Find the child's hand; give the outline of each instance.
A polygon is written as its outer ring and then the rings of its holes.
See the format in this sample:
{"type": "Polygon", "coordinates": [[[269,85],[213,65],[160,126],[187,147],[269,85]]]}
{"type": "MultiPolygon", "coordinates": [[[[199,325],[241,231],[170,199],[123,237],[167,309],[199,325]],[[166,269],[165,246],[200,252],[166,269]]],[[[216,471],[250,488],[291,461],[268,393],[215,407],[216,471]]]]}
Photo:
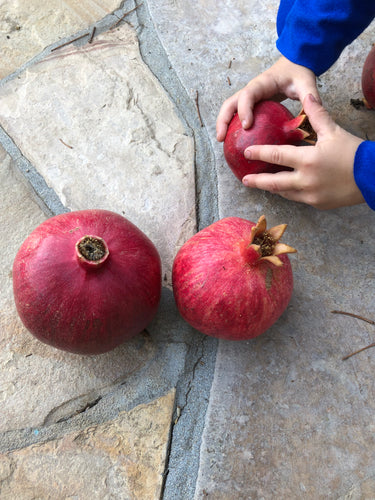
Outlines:
{"type": "Polygon", "coordinates": [[[229,123],[236,111],[245,129],[251,126],[253,119],[253,115],[252,110],[256,102],[261,100],[270,99],[281,95],[295,100],[298,99],[302,102],[307,94],[312,93],[319,102],[320,99],[316,85],[316,78],[313,72],[309,69],[291,62],[283,56],[274,65],[252,80],[241,90],[226,100],[223,104],[219,113],[216,126],[217,136],[217,140],[221,142],[225,139],[226,134],[229,123]]]}
{"type": "Polygon", "coordinates": [[[257,188],[279,194],[287,199],[306,203],[316,208],[327,209],[358,204],[365,201],[354,180],[353,169],[355,153],[362,140],[339,127],[331,118],[326,110],[310,94],[303,100],[303,107],[318,137],[316,146],[291,146],[287,145],[277,146],[270,145],[258,146],[251,146],[245,150],[245,157],[291,167],[294,171],[285,171],[273,174],[264,173],[247,175],[241,180],[245,186],[257,188]]]}

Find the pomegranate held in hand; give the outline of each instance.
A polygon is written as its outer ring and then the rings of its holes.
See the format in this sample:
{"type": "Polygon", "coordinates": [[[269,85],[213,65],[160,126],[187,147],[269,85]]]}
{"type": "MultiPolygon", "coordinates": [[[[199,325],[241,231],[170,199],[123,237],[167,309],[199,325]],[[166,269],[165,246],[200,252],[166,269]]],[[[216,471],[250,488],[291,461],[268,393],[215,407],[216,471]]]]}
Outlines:
{"type": "Polygon", "coordinates": [[[374,44],[366,58],[362,72],[362,79],[361,81],[362,85],[362,89],[364,97],[364,103],[368,109],[375,109],[375,46],[374,44]]]}
{"type": "Polygon", "coordinates": [[[246,148],[252,145],[262,145],[267,144],[280,145],[284,144],[297,145],[307,138],[310,134],[306,131],[300,128],[306,119],[306,115],[300,114],[295,118],[286,107],[279,103],[272,101],[261,101],[255,105],[253,112],[254,120],[252,126],[248,129],[244,130],[237,114],[235,114],[230,123],[228,129],[224,142],[224,155],[227,163],[237,178],[241,180],[246,174],[260,173],[264,172],[273,173],[283,170],[291,170],[290,168],[265,162],[258,160],[249,160],[243,155],[246,148]]]}
{"type": "Polygon", "coordinates": [[[287,253],[296,252],[294,248],[279,242],[286,228],[286,223],[266,230],[266,219],[262,215],[257,224],[241,218],[231,217],[220,220],[197,233],[182,246],[174,260],[172,277],[174,294],[177,306],[184,319],[200,332],[216,337],[231,340],[243,340],[253,338],[265,332],[281,315],[290,301],[293,285],[293,278],[291,266],[287,253]]]}
{"type": "Polygon", "coordinates": [[[150,239],[132,223],[118,214],[104,210],[83,210],[62,214],[48,219],[36,228],[23,243],[16,256],[13,266],[14,298],[19,315],[27,329],[39,340],[60,349],[81,354],[99,354],[110,350],[142,331],[155,315],[161,296],[161,264],[159,254],[150,239]]]}

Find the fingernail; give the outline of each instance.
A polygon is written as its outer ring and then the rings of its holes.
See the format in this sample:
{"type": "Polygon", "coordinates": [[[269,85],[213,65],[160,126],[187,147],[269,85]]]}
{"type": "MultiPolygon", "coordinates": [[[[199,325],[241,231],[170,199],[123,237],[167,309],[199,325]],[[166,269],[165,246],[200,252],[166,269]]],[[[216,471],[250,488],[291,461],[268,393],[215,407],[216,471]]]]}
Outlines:
{"type": "Polygon", "coordinates": [[[244,129],[248,128],[248,122],[246,119],[241,122],[242,124],[242,126],[244,129]]]}
{"type": "Polygon", "coordinates": [[[244,155],[246,159],[251,159],[251,150],[247,149],[244,151],[244,155]]]}
{"type": "Polygon", "coordinates": [[[247,179],[246,178],[245,176],[242,180],[243,185],[247,187],[249,186],[249,183],[247,179]]]}

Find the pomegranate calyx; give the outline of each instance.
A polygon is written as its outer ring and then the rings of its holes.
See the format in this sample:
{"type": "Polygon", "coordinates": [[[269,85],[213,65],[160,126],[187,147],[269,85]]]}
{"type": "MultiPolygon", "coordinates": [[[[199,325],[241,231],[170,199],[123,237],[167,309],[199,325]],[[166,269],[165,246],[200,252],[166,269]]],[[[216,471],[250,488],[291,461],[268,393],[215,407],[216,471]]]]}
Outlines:
{"type": "Polygon", "coordinates": [[[283,263],[278,256],[267,256],[265,257],[264,257],[260,260],[264,260],[270,262],[275,265],[275,266],[280,267],[284,264],[283,263]]]}
{"type": "Polygon", "coordinates": [[[303,113],[303,109],[296,117],[288,121],[284,124],[284,129],[286,132],[295,131],[299,131],[301,134],[301,138],[304,139],[306,138],[311,134],[303,128],[303,126],[307,119],[307,115],[303,113]]]}
{"type": "Polygon", "coordinates": [[[251,228],[251,240],[250,245],[259,255],[259,260],[266,260],[277,266],[282,266],[283,264],[278,255],[297,252],[297,250],[286,244],[278,242],[286,230],[287,224],[283,224],[273,227],[268,230],[266,228],[267,225],[265,216],[263,214],[259,219],[256,225],[251,228]]]}
{"type": "Polygon", "coordinates": [[[373,109],[371,105],[369,103],[366,98],[363,98],[363,102],[366,108],[369,110],[373,109]]]}
{"type": "Polygon", "coordinates": [[[307,143],[313,145],[315,145],[317,141],[317,135],[310,122],[307,116],[304,112],[304,111],[303,107],[300,112],[297,116],[296,118],[302,117],[302,120],[298,126],[297,124],[298,129],[302,132],[303,136],[302,140],[307,143]]]}
{"type": "Polygon", "coordinates": [[[101,238],[97,236],[89,235],[85,235],[77,241],[75,246],[76,250],[76,255],[79,262],[87,268],[91,269],[100,267],[107,259],[109,255],[109,250],[107,245],[105,241],[101,238]]]}

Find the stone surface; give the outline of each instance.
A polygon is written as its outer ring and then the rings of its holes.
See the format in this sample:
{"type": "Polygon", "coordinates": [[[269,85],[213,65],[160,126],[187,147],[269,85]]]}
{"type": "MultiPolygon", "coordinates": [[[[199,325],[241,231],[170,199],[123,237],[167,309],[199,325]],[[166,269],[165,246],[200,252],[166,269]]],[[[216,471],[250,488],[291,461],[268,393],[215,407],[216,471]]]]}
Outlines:
{"type": "Polygon", "coordinates": [[[68,434],[60,439],[34,445],[0,455],[0,498],[11,499],[29,500],[37,498],[60,500],[68,498],[77,498],[84,500],[115,498],[121,500],[158,500],[160,496],[163,480],[163,473],[167,453],[175,390],[152,402],[138,406],[128,412],[122,412],[115,420],[68,434]]]}
{"type": "MultiPolygon", "coordinates": [[[[375,365],[373,354],[368,353],[344,362],[341,357],[360,345],[367,345],[374,333],[370,326],[365,326],[357,321],[325,315],[325,328],[319,331],[311,325],[316,318],[313,312],[298,319],[302,309],[295,304],[293,308],[272,331],[253,341],[237,344],[222,342],[219,351],[201,452],[201,466],[195,498],[229,499],[291,498],[332,499],[344,497],[352,489],[365,492],[364,483],[374,480],[374,428],[372,416],[374,409],[374,387],[372,376],[375,365]],[[354,339],[353,331],[360,338],[354,339]]],[[[308,301],[312,311],[326,308],[323,298],[308,301]]],[[[356,498],[371,498],[364,495],[356,498]]]]}
{"type": "Polygon", "coordinates": [[[119,4],[118,0],[106,0],[102,1],[90,0],[67,0],[63,1],[53,0],[46,2],[41,0],[9,2],[5,0],[0,0],[0,31],[2,54],[0,65],[0,78],[7,76],[50,44],[81,29],[86,28],[114,10],[119,4]]]}
{"type": "Polygon", "coordinates": [[[122,214],[141,228],[152,240],[160,252],[168,281],[175,251],[195,230],[194,148],[192,138],[188,136],[166,94],[140,58],[135,30],[125,25],[109,33],[97,37],[93,43],[80,48],[71,45],[54,52],[43,61],[31,67],[18,78],[7,83],[0,91],[0,123],[22,151],[69,209],[105,208],[122,214]]]}
{"type": "Polygon", "coordinates": [[[2,191],[0,237],[2,244],[2,257],[0,264],[2,291],[0,295],[0,399],[2,407],[2,417],[0,421],[0,432],[31,426],[35,427],[55,422],[80,410],[103,394],[109,391],[114,384],[122,382],[134,372],[140,369],[155,355],[156,347],[150,336],[143,334],[109,353],[97,356],[79,356],[57,350],[40,342],[27,332],[17,315],[13,299],[12,282],[12,264],[17,251],[22,242],[35,227],[46,218],[31,197],[29,191],[15,174],[15,166],[3,149],[0,148],[0,183],[2,191]]]}
{"type": "MultiPolygon", "coordinates": [[[[267,333],[255,340],[241,343],[220,342],[209,402],[206,389],[212,378],[216,344],[194,332],[178,318],[171,291],[164,288],[162,309],[146,335],[103,358],[78,358],[43,347],[27,333],[17,319],[11,297],[11,259],[24,237],[44,216],[27,190],[14,175],[16,165],[1,151],[1,183],[1,242],[5,258],[1,266],[1,280],[5,285],[1,300],[0,375],[4,418],[0,421],[4,454],[0,474],[15,489],[25,475],[25,463],[45,463],[49,460],[60,464],[55,474],[61,482],[72,449],[83,441],[72,472],[86,470],[81,461],[89,440],[91,470],[110,471],[107,487],[115,475],[123,492],[140,494],[137,485],[128,482],[127,473],[110,475],[111,442],[103,453],[103,432],[112,437],[115,414],[139,402],[147,402],[177,385],[177,396],[163,499],[194,498],[201,499],[238,499],[287,498],[364,500],[374,497],[374,350],[367,350],[343,362],[341,357],[374,341],[374,326],[330,311],[337,309],[372,317],[374,309],[374,214],[365,206],[322,212],[258,191],[245,189],[225,165],[221,145],[215,141],[215,121],[222,102],[277,59],[275,22],[277,1],[251,2],[244,0],[200,0],[191,5],[181,0],[146,0],[132,16],[133,30],[129,25],[95,37],[93,44],[72,44],[29,63],[26,70],[2,82],[0,90],[0,124],[68,208],[101,207],[123,212],[151,237],[161,251],[168,284],[172,257],[177,247],[195,231],[195,205],[205,216],[198,223],[219,216],[237,215],[255,220],[264,212],[270,224],[289,223],[284,241],[299,249],[291,258],[295,279],[294,295],[286,313],[267,333]],[[218,199],[208,200],[197,179],[205,178],[217,185],[218,199]],[[194,145],[211,152],[194,164],[194,145]],[[142,55],[155,72],[155,78],[140,58],[137,36],[142,44],[142,55]],[[174,78],[166,93],[158,81],[169,82],[174,78]],[[184,129],[179,112],[190,126],[194,131],[184,129]],[[186,94],[191,101],[186,119],[186,94]],[[89,435],[83,430],[93,422],[89,435]],[[197,107],[204,126],[200,128],[197,107]],[[203,441],[198,454],[204,422],[203,441]],[[99,403],[89,408],[103,394],[99,403]]],[[[375,34],[374,22],[317,82],[324,102],[337,122],[358,135],[375,140],[375,113],[351,107],[350,98],[361,98],[360,71],[375,34]]],[[[70,8],[67,23],[56,21],[64,12],[55,8],[48,26],[34,23],[35,32],[22,20],[2,41],[6,73],[20,56],[24,62],[43,47],[99,21],[103,13],[94,11],[94,2],[62,3],[70,8]],[[30,37],[31,52],[20,42],[23,35],[30,37]],[[70,24],[73,11],[78,12],[76,24],[70,24]],[[14,42],[12,55],[4,49],[14,42]]],[[[9,7],[9,13],[20,7],[24,21],[30,15],[19,1],[9,7]]],[[[30,10],[46,13],[49,7],[32,0],[30,10]]],[[[160,475],[153,475],[153,492],[160,493],[160,475]]],[[[161,404],[170,416],[171,401],[164,399],[161,404]]],[[[298,111],[299,103],[286,102],[293,111],[298,111]]],[[[154,443],[141,441],[146,453],[154,443]]],[[[0,21],[7,15],[0,2],[0,21]]],[[[99,6],[106,11],[113,6],[103,2],[99,6]]],[[[98,492],[104,490],[97,474],[98,492]]]]}

